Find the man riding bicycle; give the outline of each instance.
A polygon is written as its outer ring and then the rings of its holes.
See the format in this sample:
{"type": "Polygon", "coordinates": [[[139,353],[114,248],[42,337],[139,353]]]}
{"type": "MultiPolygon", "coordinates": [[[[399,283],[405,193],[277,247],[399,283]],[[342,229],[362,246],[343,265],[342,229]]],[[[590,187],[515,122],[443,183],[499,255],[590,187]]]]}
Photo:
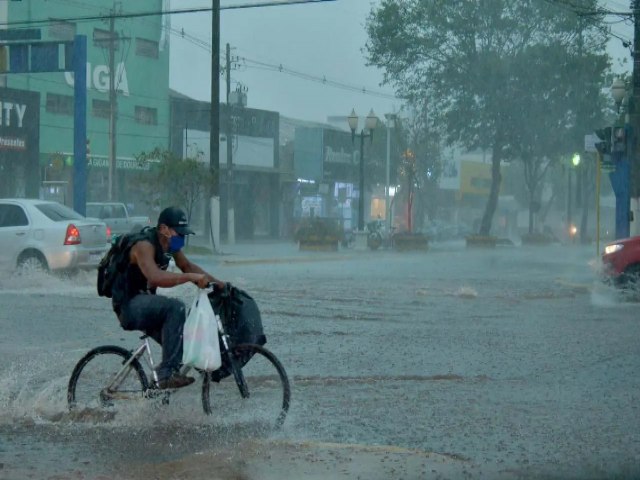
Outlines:
{"type": "Polygon", "coordinates": [[[180,388],[193,383],[194,379],[179,373],[183,345],[182,334],[186,316],[184,303],[178,299],[156,295],[157,287],[168,288],[191,282],[204,289],[211,281],[223,287],[225,283],[218,280],[189,260],[182,251],[186,235],[195,234],[189,227],[185,213],[177,207],[167,207],[160,213],[156,227],[145,230],[146,235],[134,243],[129,252],[127,265],[123,272],[116,277],[113,285],[112,306],[124,330],[141,330],[148,334],[162,345],[162,361],[157,369],[159,389],[180,388]],[[182,273],[174,273],[166,270],[171,256],[182,273]]]}

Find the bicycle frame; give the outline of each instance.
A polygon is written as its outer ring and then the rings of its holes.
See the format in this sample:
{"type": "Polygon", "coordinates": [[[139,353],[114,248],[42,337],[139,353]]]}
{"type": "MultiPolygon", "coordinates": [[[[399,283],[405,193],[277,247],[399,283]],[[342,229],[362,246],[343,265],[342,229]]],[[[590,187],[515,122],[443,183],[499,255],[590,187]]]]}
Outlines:
{"type": "Polygon", "coordinates": [[[132,362],[141,358],[146,351],[147,356],[147,360],[151,369],[155,386],[158,382],[158,378],[153,359],[148,338],[146,335],[142,337],[143,342],[132,354],[122,367],[115,375],[111,382],[102,390],[103,395],[105,394],[111,397],[117,396],[117,389],[127,376],[132,372],[130,367],[132,362]]]}
{"type": "MultiPolygon", "coordinates": [[[[155,365],[148,337],[145,335],[142,337],[143,343],[133,351],[131,356],[123,365],[121,369],[117,372],[112,380],[102,391],[112,397],[117,394],[117,389],[131,371],[130,366],[132,362],[141,358],[146,354],[146,359],[152,373],[153,379],[153,385],[157,387],[159,380],[158,375],[155,369],[155,365]]],[[[224,330],[222,322],[219,316],[216,316],[218,332],[223,344],[223,349],[222,353],[230,352],[229,341],[229,337],[224,330]]],[[[182,372],[184,374],[191,370],[191,367],[185,367],[182,372]]]]}
{"type": "MultiPolygon", "coordinates": [[[[120,370],[115,375],[111,381],[102,391],[102,396],[114,398],[118,396],[118,388],[131,371],[131,363],[141,358],[146,354],[146,359],[152,373],[153,382],[149,390],[156,390],[159,382],[158,375],[156,371],[148,336],[144,334],[141,338],[144,342],[133,351],[129,359],[125,362],[120,370]]],[[[220,315],[216,315],[217,326],[219,338],[222,340],[222,348],[221,355],[227,355],[230,362],[233,366],[234,360],[230,353],[231,349],[229,336],[225,331],[220,315]]],[[[237,379],[241,384],[246,385],[242,376],[242,372],[239,369],[233,368],[234,374],[240,376],[237,379]]],[[[185,374],[190,371],[192,367],[188,366],[182,369],[181,373],[185,374]]],[[[248,396],[248,392],[243,390],[243,396],[248,396]]]]}

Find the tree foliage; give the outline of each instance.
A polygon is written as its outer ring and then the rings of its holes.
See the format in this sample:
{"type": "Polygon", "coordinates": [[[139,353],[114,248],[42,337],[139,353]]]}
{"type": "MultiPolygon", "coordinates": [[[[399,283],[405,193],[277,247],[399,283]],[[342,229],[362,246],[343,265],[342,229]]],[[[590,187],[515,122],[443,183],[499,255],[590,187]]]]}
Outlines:
{"type": "Polygon", "coordinates": [[[212,182],[216,180],[213,175],[204,163],[196,158],[181,158],[170,151],[157,148],[152,151],[139,154],[136,158],[140,162],[150,164],[150,174],[140,177],[139,182],[140,187],[147,190],[150,201],[156,203],[155,207],[162,208],[171,205],[178,206],[184,209],[190,222],[195,207],[207,191],[212,182]]]}
{"type": "MultiPolygon", "coordinates": [[[[480,228],[481,235],[489,234],[501,183],[501,162],[522,159],[533,166],[557,158],[560,152],[575,149],[587,123],[597,119],[600,105],[592,95],[609,63],[603,52],[606,36],[594,15],[586,22],[571,9],[535,0],[384,0],[370,12],[367,22],[368,40],[366,50],[369,63],[383,69],[386,82],[394,85],[399,95],[415,103],[429,99],[430,110],[448,143],[457,143],[470,150],[481,149],[492,152],[492,185],[480,228]]],[[[595,10],[596,0],[575,1],[579,8],[595,10]]],[[[538,178],[542,172],[533,168],[531,178],[538,178]]]]}

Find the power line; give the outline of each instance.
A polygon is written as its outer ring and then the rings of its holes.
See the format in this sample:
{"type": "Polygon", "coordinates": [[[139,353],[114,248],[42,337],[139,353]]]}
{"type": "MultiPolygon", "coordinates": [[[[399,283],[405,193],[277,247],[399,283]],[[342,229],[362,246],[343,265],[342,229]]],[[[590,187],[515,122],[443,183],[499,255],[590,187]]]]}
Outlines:
{"type": "Polygon", "coordinates": [[[354,92],[356,92],[391,100],[399,99],[393,95],[384,92],[376,91],[367,88],[345,83],[335,80],[330,79],[325,76],[321,77],[291,69],[282,65],[276,65],[251,59],[244,57],[240,57],[241,60],[254,65],[250,68],[254,68],[283,73],[306,80],[354,92]]]}
{"type": "MultiPolygon", "coordinates": [[[[111,19],[127,19],[153,16],[208,12],[212,12],[212,7],[196,7],[196,8],[139,12],[117,13],[71,17],[42,19],[38,20],[25,20],[0,22],[0,26],[5,27],[48,25],[60,22],[76,22],[78,23],[111,19]]],[[[326,3],[336,1],[337,0],[283,0],[281,1],[268,1],[256,3],[221,6],[219,10],[231,10],[275,6],[287,6],[301,4],[326,3]]]]}
{"type": "MultiPolygon", "coordinates": [[[[245,65],[249,68],[252,68],[278,72],[290,75],[301,79],[315,82],[349,91],[391,100],[399,100],[395,95],[384,92],[378,91],[373,89],[344,82],[330,79],[325,76],[318,76],[283,66],[282,64],[273,64],[240,56],[239,59],[254,65],[245,65]]],[[[207,42],[184,32],[184,29],[178,30],[174,28],[168,28],[171,34],[178,35],[193,44],[202,48],[207,52],[211,52],[211,45],[207,42]]],[[[219,55],[222,57],[224,53],[222,50],[219,55]]]]}
{"type": "MultiPolygon", "coordinates": [[[[285,67],[281,64],[277,65],[244,58],[246,62],[255,64],[248,68],[253,68],[279,72],[305,80],[353,92],[390,100],[399,100],[395,95],[374,90],[363,86],[359,86],[336,80],[329,79],[325,76],[318,76],[285,67]]],[[[63,21],[68,22],[76,22],[93,21],[114,18],[137,18],[155,15],[193,13],[211,11],[211,7],[197,7],[199,8],[172,10],[161,12],[116,13],[97,15],[89,15],[59,19],[38,20],[0,23],[0,26],[22,24],[26,25],[55,23],[63,21]]],[[[271,6],[282,6],[300,4],[323,3],[336,0],[284,0],[275,2],[263,2],[237,5],[221,6],[220,9],[235,9],[271,6]]],[[[210,53],[211,49],[211,44],[201,39],[176,28],[161,26],[163,30],[168,30],[170,34],[178,36],[210,53]]],[[[65,1],[79,5],[71,0],[65,1]]]]}
{"type": "Polygon", "coordinates": [[[598,23],[591,21],[590,24],[604,33],[620,40],[623,44],[623,46],[627,46],[631,43],[631,38],[624,38],[624,37],[614,33],[610,30],[604,30],[602,24],[612,25],[628,21],[633,16],[633,12],[616,12],[602,8],[598,8],[594,10],[588,9],[588,7],[576,4],[568,0],[543,0],[547,3],[572,12],[580,17],[601,16],[619,16],[623,18],[618,21],[609,21],[611,22],[602,21],[598,23]]]}
{"type": "Polygon", "coordinates": [[[259,7],[280,6],[284,6],[300,4],[323,3],[336,0],[282,0],[280,1],[266,1],[255,3],[221,6],[220,9],[223,10],[242,9],[259,7]]]}

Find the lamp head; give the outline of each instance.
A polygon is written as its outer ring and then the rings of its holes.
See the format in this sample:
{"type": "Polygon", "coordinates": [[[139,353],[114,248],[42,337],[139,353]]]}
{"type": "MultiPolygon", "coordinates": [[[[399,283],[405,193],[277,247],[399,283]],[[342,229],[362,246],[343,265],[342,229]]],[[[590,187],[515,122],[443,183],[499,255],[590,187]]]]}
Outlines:
{"type": "Polygon", "coordinates": [[[352,134],[357,130],[358,124],[358,117],[354,109],[353,108],[351,113],[347,118],[348,123],[352,134]]]}
{"type": "Polygon", "coordinates": [[[378,119],[373,110],[374,109],[371,109],[367,117],[366,116],[365,126],[367,130],[372,131],[376,128],[378,121],[378,119]]]}
{"type": "Polygon", "coordinates": [[[387,122],[387,127],[390,128],[395,128],[396,116],[396,114],[392,113],[387,113],[384,115],[387,122]]]}
{"type": "Polygon", "coordinates": [[[611,87],[611,93],[614,100],[617,105],[620,105],[625,96],[626,92],[626,86],[624,81],[620,78],[616,78],[613,83],[611,87]]]}

